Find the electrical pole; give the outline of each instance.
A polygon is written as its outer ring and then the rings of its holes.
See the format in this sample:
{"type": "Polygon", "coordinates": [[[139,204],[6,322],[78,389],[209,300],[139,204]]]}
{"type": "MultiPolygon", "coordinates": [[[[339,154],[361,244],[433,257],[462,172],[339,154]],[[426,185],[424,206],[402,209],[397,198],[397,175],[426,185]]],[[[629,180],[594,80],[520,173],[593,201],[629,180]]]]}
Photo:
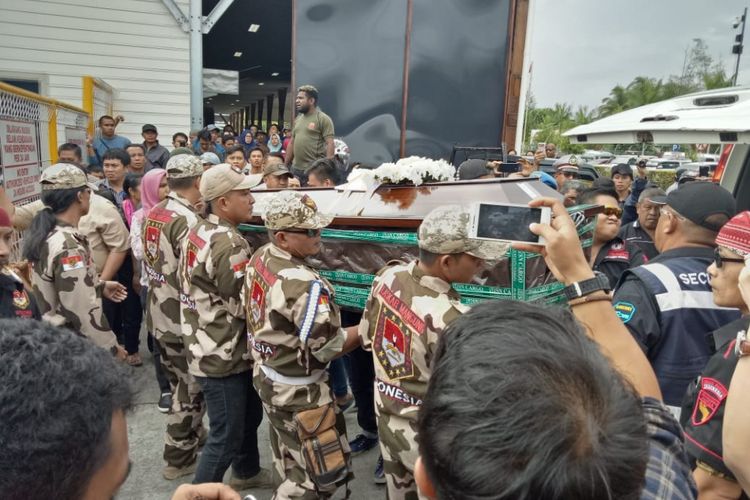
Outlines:
{"type": "MultiPolygon", "coordinates": [[[[733,86],[737,85],[738,74],[739,70],[740,60],[743,51],[744,43],[744,35],[747,16],[747,7],[744,8],[743,14],[740,21],[742,26],[740,34],[735,36],[735,42],[732,49],[732,53],[737,55],[735,72],[733,78],[733,86]]],[[[736,28],[739,27],[739,21],[732,27],[736,28]]]]}

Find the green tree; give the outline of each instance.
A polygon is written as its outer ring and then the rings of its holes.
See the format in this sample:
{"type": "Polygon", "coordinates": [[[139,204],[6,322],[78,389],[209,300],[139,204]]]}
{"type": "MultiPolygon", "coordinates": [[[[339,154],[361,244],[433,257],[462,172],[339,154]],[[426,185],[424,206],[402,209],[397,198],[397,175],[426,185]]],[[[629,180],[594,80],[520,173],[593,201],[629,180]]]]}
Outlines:
{"type": "Polygon", "coordinates": [[[679,77],[670,77],[668,81],[662,86],[662,98],[663,100],[695,92],[700,90],[700,86],[686,81],[679,77]]]}
{"type": "Polygon", "coordinates": [[[618,113],[629,108],[627,91],[626,88],[620,85],[617,85],[610,91],[610,95],[604,98],[600,107],[599,108],[599,116],[603,117],[618,113]]]}
{"type": "Polygon", "coordinates": [[[708,46],[701,38],[695,38],[685,53],[685,61],[681,75],[672,75],[665,81],[651,77],[643,76],[636,76],[627,86],[617,85],[611,90],[609,96],[604,98],[598,110],[600,118],[621,112],[625,110],[707,89],[714,89],[732,86],[731,78],[727,76],[726,71],[722,62],[714,62],[708,51],[708,46]]]}
{"type": "Polygon", "coordinates": [[[592,121],[595,117],[595,113],[584,106],[579,106],[574,113],[572,107],[566,103],[558,103],[551,107],[539,108],[531,106],[527,108],[526,131],[524,142],[528,147],[533,148],[532,142],[555,143],[560,151],[572,153],[582,153],[585,147],[577,145],[572,145],[567,137],[563,137],[562,133],[574,126],[592,121]],[[531,131],[535,131],[535,135],[531,137],[531,131]]]}
{"type": "Polygon", "coordinates": [[[626,100],[627,108],[632,108],[656,102],[662,100],[662,89],[663,85],[661,80],[642,76],[638,76],[626,87],[626,100]]]}
{"type": "Polygon", "coordinates": [[[694,38],[692,46],[687,49],[684,67],[682,77],[688,82],[700,86],[703,76],[711,71],[713,60],[708,51],[708,47],[704,40],[700,38],[694,38]]]}
{"type": "Polygon", "coordinates": [[[717,89],[731,87],[733,83],[731,76],[728,76],[723,66],[717,63],[711,70],[702,75],[703,87],[707,90],[717,89]]]}
{"type": "Polygon", "coordinates": [[[586,106],[579,106],[576,110],[573,117],[574,122],[576,126],[589,123],[596,119],[596,110],[591,110],[586,106]]]}

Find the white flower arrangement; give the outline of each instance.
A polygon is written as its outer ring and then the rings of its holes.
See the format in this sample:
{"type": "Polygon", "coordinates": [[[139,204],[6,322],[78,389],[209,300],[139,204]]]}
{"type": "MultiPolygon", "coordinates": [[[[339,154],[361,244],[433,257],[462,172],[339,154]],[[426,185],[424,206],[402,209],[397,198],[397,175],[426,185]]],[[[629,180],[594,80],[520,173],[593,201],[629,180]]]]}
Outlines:
{"type": "Polygon", "coordinates": [[[436,160],[415,156],[399,159],[396,163],[385,163],[373,170],[357,169],[350,173],[347,179],[348,183],[358,180],[367,184],[374,182],[381,184],[411,184],[418,186],[424,183],[448,181],[454,180],[456,170],[452,165],[442,159],[436,160]]]}

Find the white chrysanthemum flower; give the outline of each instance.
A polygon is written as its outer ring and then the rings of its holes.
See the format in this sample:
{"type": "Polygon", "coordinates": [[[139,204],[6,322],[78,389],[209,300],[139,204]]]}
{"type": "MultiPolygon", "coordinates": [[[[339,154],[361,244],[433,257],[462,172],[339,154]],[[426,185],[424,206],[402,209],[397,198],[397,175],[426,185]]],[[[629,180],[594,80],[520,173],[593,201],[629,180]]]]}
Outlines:
{"type": "Polygon", "coordinates": [[[398,183],[408,182],[418,186],[426,182],[449,181],[454,179],[455,175],[455,168],[444,160],[434,160],[427,158],[416,156],[402,158],[395,163],[385,163],[376,169],[372,171],[375,179],[382,183],[400,184],[398,183]]]}

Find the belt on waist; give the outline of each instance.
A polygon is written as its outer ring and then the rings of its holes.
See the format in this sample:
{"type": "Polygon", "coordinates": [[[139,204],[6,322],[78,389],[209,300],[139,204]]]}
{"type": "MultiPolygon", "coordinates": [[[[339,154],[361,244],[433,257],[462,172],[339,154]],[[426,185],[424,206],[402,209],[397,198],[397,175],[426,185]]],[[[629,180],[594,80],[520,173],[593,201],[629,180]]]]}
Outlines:
{"type": "Polygon", "coordinates": [[[262,370],[266,377],[276,382],[291,385],[298,385],[296,386],[309,385],[318,382],[323,376],[324,371],[322,370],[316,374],[304,377],[291,377],[280,374],[275,370],[265,365],[260,365],[260,369],[262,370]]]}

